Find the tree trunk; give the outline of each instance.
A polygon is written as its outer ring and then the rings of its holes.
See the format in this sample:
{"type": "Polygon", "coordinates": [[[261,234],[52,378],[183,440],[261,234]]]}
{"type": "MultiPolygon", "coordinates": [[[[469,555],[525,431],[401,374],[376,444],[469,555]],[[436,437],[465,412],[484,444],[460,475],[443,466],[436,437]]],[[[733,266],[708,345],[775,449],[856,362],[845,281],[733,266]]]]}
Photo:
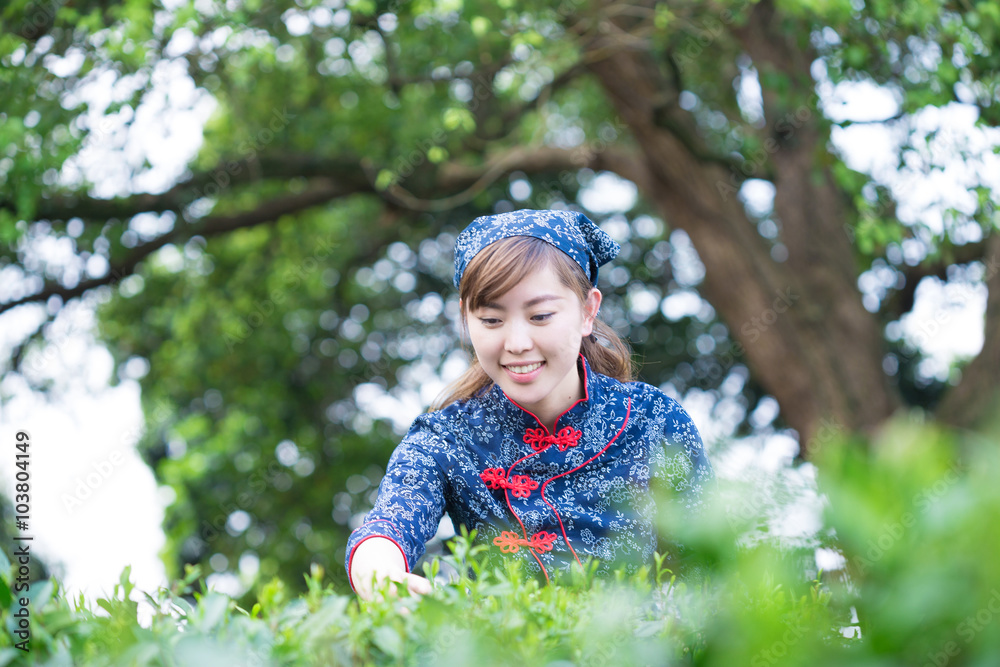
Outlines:
{"type": "MultiPolygon", "coordinates": [[[[845,230],[844,202],[829,170],[814,159],[823,154],[827,138],[818,110],[803,113],[791,138],[776,118],[768,117],[768,128],[778,147],[769,157],[776,193],[774,211],[788,255],[784,261],[776,261],[734,192],[731,174],[722,164],[709,163],[690,148],[697,144],[697,132],[687,114],[675,103],[679,92],[662,77],[648,50],[608,49],[597,38],[587,46],[603,54],[589,65],[628,126],[645,159],[645,175],[636,182],[670,225],[687,232],[707,269],[701,291],[739,342],[758,382],[778,400],[784,420],[799,433],[804,455],[808,446],[818,446],[831,430],[872,430],[894,411],[901,401],[882,370],[884,349],[876,318],[864,308],[855,281],[858,273],[850,240],[845,230]]],[[[745,31],[756,36],[745,44],[758,69],[777,62],[785,69],[802,64],[790,57],[782,35],[770,30],[771,7],[761,2],[745,31]]],[[[794,75],[809,78],[808,65],[794,75]]],[[[775,110],[765,99],[765,114],[775,110]]]]}

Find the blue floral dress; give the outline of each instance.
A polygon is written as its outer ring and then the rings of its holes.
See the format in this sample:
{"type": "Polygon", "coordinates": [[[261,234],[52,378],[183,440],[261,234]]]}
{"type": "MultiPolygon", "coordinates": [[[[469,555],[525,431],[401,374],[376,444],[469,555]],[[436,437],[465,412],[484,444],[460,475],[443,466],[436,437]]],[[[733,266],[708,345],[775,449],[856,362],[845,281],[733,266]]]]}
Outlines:
{"type": "Polygon", "coordinates": [[[673,500],[694,516],[702,505],[704,492],[713,474],[696,427],[680,405],[657,388],[641,382],[624,383],[592,371],[581,354],[580,363],[586,395],[560,416],[552,433],[534,415],[515,404],[495,383],[477,396],[418,417],[390,459],[374,508],[349,538],[345,563],[348,573],[355,550],[364,540],[378,536],[394,541],[412,570],[446,511],[455,525],[478,530],[477,541],[486,543],[495,559],[520,558],[529,572],[548,579],[591,557],[599,561],[598,574],[623,565],[628,572],[650,563],[656,546],[654,489],[660,485],[673,492],[673,500]]]}

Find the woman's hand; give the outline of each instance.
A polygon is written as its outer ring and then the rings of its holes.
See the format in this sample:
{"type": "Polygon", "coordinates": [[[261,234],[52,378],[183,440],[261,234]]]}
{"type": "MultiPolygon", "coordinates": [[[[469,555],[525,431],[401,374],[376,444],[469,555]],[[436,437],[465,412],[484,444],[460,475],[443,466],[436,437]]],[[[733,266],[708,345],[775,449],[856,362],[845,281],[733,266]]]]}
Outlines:
{"type": "Polygon", "coordinates": [[[395,543],[388,539],[379,537],[371,537],[362,542],[355,551],[351,561],[351,570],[349,575],[357,594],[364,600],[372,600],[374,596],[373,581],[380,582],[386,579],[405,585],[410,594],[421,595],[431,592],[431,583],[426,578],[407,572],[404,557],[395,543]]]}

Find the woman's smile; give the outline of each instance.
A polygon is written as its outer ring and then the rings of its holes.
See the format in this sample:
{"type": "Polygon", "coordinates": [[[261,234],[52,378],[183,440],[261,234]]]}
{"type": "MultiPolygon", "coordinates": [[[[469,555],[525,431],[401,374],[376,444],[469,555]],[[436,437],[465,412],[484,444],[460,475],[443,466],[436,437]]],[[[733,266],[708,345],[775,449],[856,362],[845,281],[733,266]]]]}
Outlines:
{"type": "Polygon", "coordinates": [[[508,364],[503,366],[510,376],[517,382],[529,382],[535,379],[539,374],[535,371],[540,371],[545,362],[535,362],[527,364],[522,363],[518,364],[508,364]]]}

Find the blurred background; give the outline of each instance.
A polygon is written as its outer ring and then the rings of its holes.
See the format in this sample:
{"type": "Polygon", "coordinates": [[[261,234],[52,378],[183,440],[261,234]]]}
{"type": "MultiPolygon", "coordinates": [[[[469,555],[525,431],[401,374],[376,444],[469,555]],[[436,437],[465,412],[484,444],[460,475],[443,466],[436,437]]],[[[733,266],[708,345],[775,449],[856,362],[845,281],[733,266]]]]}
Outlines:
{"type": "Polygon", "coordinates": [[[823,525],[813,455],[852,433],[873,434],[897,411],[911,410],[960,429],[975,428],[992,413],[1000,364],[1000,131],[1000,10],[995,4],[921,0],[638,2],[243,0],[12,0],[0,12],[0,449],[0,543],[11,553],[14,432],[31,433],[32,519],[37,556],[73,590],[107,591],[127,563],[140,587],[149,591],[199,564],[212,586],[239,598],[275,575],[297,590],[313,563],[344,587],[345,538],[370,506],[389,454],[409,424],[468,363],[455,325],[458,299],[451,284],[453,238],[475,216],[521,208],[570,208],[584,211],[623,246],[618,260],[601,272],[604,318],[633,344],[643,380],[665,389],[693,415],[720,475],[742,479],[753,492],[732,501],[731,513],[754,527],[745,539],[772,539],[816,550],[819,569],[842,564],[823,525]]]}

